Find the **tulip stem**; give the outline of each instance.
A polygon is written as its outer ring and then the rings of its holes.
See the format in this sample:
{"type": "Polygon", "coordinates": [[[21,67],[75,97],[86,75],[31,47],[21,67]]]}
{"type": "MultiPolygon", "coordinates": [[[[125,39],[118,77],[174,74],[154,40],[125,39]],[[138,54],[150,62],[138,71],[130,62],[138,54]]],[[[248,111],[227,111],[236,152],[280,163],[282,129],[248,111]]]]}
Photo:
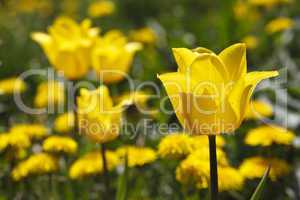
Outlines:
{"type": "Polygon", "coordinates": [[[107,160],[106,155],[106,149],[105,144],[101,144],[101,152],[103,168],[104,179],[105,189],[105,197],[108,198],[110,186],[108,174],[107,160]]]}
{"type": "Polygon", "coordinates": [[[217,200],[218,198],[218,179],[217,162],[216,145],[216,136],[214,135],[210,135],[209,138],[209,144],[210,162],[210,200],[217,200]]]}

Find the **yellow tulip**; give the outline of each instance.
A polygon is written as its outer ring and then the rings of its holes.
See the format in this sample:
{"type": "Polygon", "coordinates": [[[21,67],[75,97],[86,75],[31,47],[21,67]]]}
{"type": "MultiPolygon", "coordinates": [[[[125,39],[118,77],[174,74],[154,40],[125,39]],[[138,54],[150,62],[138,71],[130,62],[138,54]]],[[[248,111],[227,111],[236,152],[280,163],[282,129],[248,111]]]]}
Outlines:
{"type": "Polygon", "coordinates": [[[165,88],[178,118],[183,127],[193,134],[211,134],[230,133],[240,126],[243,119],[252,94],[257,84],[264,79],[279,75],[277,71],[269,71],[253,72],[247,73],[246,54],[246,48],[244,44],[238,43],[227,48],[217,55],[210,50],[201,47],[191,50],[184,48],[178,48],[172,49],[178,66],[177,72],[163,74],[158,76],[165,88]]]}
{"type": "Polygon", "coordinates": [[[56,81],[50,81],[48,82],[43,82],[39,85],[38,86],[36,95],[34,99],[34,104],[36,107],[43,108],[56,105],[63,105],[65,101],[64,85],[60,82],[56,81]]]}
{"type": "Polygon", "coordinates": [[[80,95],[77,100],[78,104],[78,117],[79,127],[80,133],[82,133],[92,140],[98,143],[104,143],[113,140],[118,137],[121,122],[122,112],[122,108],[121,104],[114,106],[107,87],[105,86],[100,86],[97,90],[91,91],[84,89],[80,89],[80,95]]]}
{"type": "Polygon", "coordinates": [[[95,28],[91,28],[91,20],[85,20],[78,24],[70,18],[64,17],[59,17],[49,29],[48,34],[39,32],[32,33],[33,40],[40,44],[48,58],[49,61],[57,71],[62,72],[65,77],[69,79],[78,79],[83,77],[88,71],[90,63],[90,53],[95,41],[98,36],[99,29],[95,28]]]}
{"type": "Polygon", "coordinates": [[[61,133],[66,133],[70,132],[74,129],[75,117],[74,113],[72,112],[69,112],[62,114],[57,117],[54,122],[54,130],[61,133]]]}
{"type": "Polygon", "coordinates": [[[95,70],[100,79],[106,84],[119,82],[125,78],[129,70],[132,63],[135,52],[141,49],[142,45],[136,42],[127,42],[127,38],[119,31],[114,30],[107,33],[101,38],[97,40],[96,46],[92,54],[92,66],[95,70]]]}

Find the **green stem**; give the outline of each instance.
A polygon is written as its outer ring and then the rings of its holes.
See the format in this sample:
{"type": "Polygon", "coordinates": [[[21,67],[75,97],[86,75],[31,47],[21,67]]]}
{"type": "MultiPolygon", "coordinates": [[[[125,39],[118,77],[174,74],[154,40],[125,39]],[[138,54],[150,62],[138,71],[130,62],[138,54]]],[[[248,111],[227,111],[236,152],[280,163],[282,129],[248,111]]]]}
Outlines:
{"type": "Polygon", "coordinates": [[[210,200],[217,200],[218,198],[218,179],[217,162],[216,145],[216,136],[214,135],[210,135],[209,138],[209,144],[210,162],[210,200]]]}
{"type": "Polygon", "coordinates": [[[108,198],[110,186],[108,172],[107,162],[106,153],[106,149],[105,144],[101,144],[101,151],[103,167],[104,180],[105,188],[105,195],[103,195],[107,198],[108,198]]]}

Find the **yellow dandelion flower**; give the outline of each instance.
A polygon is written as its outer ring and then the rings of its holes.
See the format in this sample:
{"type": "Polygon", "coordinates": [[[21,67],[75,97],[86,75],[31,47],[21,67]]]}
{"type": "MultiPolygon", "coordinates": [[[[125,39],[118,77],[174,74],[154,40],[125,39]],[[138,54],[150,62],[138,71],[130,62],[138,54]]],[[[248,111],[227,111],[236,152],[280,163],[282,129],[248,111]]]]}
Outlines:
{"type": "Polygon", "coordinates": [[[96,1],[90,4],[88,8],[88,14],[89,16],[94,18],[99,17],[107,16],[113,14],[115,10],[115,6],[114,2],[113,2],[109,0],[98,0],[100,1],[96,1]]]}
{"type": "Polygon", "coordinates": [[[285,175],[289,173],[290,169],[290,168],[289,164],[285,161],[277,158],[271,158],[255,157],[252,157],[245,159],[240,166],[239,170],[244,177],[250,179],[261,178],[268,167],[270,164],[271,168],[270,173],[269,175],[271,179],[271,180],[275,181],[276,180],[280,177],[285,175]]]}
{"type": "Polygon", "coordinates": [[[61,133],[66,133],[72,131],[74,127],[75,120],[75,116],[73,112],[69,112],[62,114],[57,117],[54,122],[54,130],[61,133]]]}
{"type": "Polygon", "coordinates": [[[245,119],[259,119],[263,117],[268,117],[272,116],[273,112],[272,106],[269,104],[263,101],[259,100],[252,100],[248,106],[245,115],[245,119]]]}
{"type": "Polygon", "coordinates": [[[58,169],[58,162],[57,158],[52,155],[45,153],[39,153],[29,157],[28,159],[21,162],[12,170],[12,176],[14,180],[18,181],[30,175],[36,175],[48,173],[55,171],[58,169]]]}
{"type": "MultiPolygon", "coordinates": [[[[209,158],[206,156],[202,157],[202,152],[199,151],[196,155],[193,153],[180,163],[176,170],[176,178],[180,183],[185,184],[189,184],[196,185],[196,187],[200,189],[204,188],[208,188],[209,182],[210,171],[209,164],[209,158]]],[[[244,180],[242,175],[240,174],[238,170],[228,166],[226,162],[225,165],[219,165],[218,169],[219,173],[219,187],[220,191],[231,190],[238,190],[242,188],[244,180]]]]}
{"type": "Polygon", "coordinates": [[[156,42],[157,38],[157,36],[153,29],[149,27],[145,27],[140,29],[134,30],[131,31],[129,36],[131,40],[138,42],[144,43],[147,44],[154,44],[156,42]]]}
{"type": "Polygon", "coordinates": [[[193,159],[192,160],[189,156],[188,158],[182,161],[176,169],[176,180],[183,184],[190,184],[194,185],[195,184],[197,188],[207,188],[209,183],[209,177],[208,179],[209,171],[209,162],[205,160],[193,159]]]}
{"type": "Polygon", "coordinates": [[[22,79],[14,77],[10,78],[8,78],[6,79],[0,80],[0,95],[3,94],[7,94],[20,93],[25,91],[26,89],[26,84],[22,79]]]}
{"type": "Polygon", "coordinates": [[[62,152],[66,153],[71,154],[75,153],[77,150],[77,145],[76,141],[69,137],[57,136],[51,136],[47,138],[46,138],[43,143],[43,150],[49,152],[62,152]]]}
{"type": "Polygon", "coordinates": [[[126,155],[128,156],[128,165],[129,167],[142,166],[146,164],[148,164],[155,161],[157,157],[156,154],[156,153],[153,149],[146,147],[128,146],[125,146],[118,148],[116,152],[120,157],[123,161],[124,160],[126,155]]]}
{"type": "Polygon", "coordinates": [[[29,136],[31,140],[32,139],[39,139],[43,138],[48,135],[48,128],[41,124],[18,124],[11,127],[10,132],[16,132],[20,133],[20,132],[25,134],[29,136]]]}
{"type": "Polygon", "coordinates": [[[164,158],[179,158],[183,156],[185,156],[192,152],[193,148],[192,147],[192,141],[191,137],[186,134],[182,133],[175,133],[170,135],[169,135],[162,138],[159,144],[158,149],[158,155],[164,158]]]}
{"type": "Polygon", "coordinates": [[[31,145],[30,138],[26,135],[23,133],[11,132],[9,133],[4,133],[0,134],[0,152],[3,151],[7,150],[6,159],[10,160],[21,159],[25,157],[27,153],[26,148],[27,148],[31,145]]]}
{"type": "MultiPolygon", "coordinates": [[[[208,139],[207,137],[202,135],[202,136],[200,135],[198,136],[193,136],[192,139],[192,146],[193,150],[195,150],[199,148],[208,147],[209,143],[208,144],[208,139]]],[[[221,136],[217,136],[216,139],[216,146],[221,148],[222,147],[225,145],[225,141],[221,136]]]]}
{"type": "Polygon", "coordinates": [[[0,136],[0,151],[3,151],[8,146],[9,142],[9,137],[7,133],[1,133],[0,136]]]}
{"type": "Polygon", "coordinates": [[[293,28],[295,23],[294,22],[293,20],[287,17],[280,17],[271,21],[266,25],[265,29],[268,34],[272,34],[283,31],[293,28]]]}
{"type": "Polygon", "coordinates": [[[36,97],[35,95],[34,103],[36,107],[41,107],[39,108],[46,107],[55,105],[59,105],[64,103],[65,99],[64,87],[62,83],[54,81],[48,81],[50,82],[45,82],[41,83],[38,87],[36,97]]]}
{"type": "Polygon", "coordinates": [[[8,146],[13,148],[16,149],[22,149],[27,148],[31,145],[30,138],[28,135],[22,132],[17,132],[13,131],[15,132],[10,132],[7,134],[8,138],[8,146]]]}
{"type": "Polygon", "coordinates": [[[259,43],[259,41],[257,37],[252,35],[248,35],[244,37],[244,39],[243,37],[241,41],[246,44],[247,48],[252,49],[256,49],[259,43]]]}
{"type": "MultiPolygon", "coordinates": [[[[69,176],[73,179],[78,179],[93,175],[100,174],[103,172],[103,163],[101,154],[102,153],[94,151],[96,152],[92,152],[88,153],[74,162],[70,168],[69,171],[69,176]]],[[[107,163],[108,170],[112,170],[118,166],[120,162],[118,155],[114,152],[110,151],[106,151],[106,155],[107,163]]]]}
{"type": "Polygon", "coordinates": [[[295,134],[292,132],[282,127],[281,127],[273,125],[271,126],[261,126],[257,128],[250,130],[245,139],[245,143],[252,146],[260,145],[263,146],[269,146],[273,144],[290,145],[291,145],[293,141],[295,138],[295,134]]]}
{"type": "MultiPolygon", "coordinates": [[[[206,147],[199,148],[192,153],[187,157],[187,159],[196,160],[203,160],[208,162],[209,160],[209,148],[208,146],[206,147]]],[[[225,153],[222,149],[218,148],[216,149],[217,157],[217,161],[220,166],[226,166],[228,165],[228,161],[227,157],[225,153]]]]}
{"type": "Polygon", "coordinates": [[[219,183],[219,187],[220,191],[236,190],[240,190],[243,188],[244,182],[244,178],[240,172],[236,169],[235,168],[226,166],[227,167],[219,167],[218,172],[219,170],[219,178],[218,176],[219,183]]]}

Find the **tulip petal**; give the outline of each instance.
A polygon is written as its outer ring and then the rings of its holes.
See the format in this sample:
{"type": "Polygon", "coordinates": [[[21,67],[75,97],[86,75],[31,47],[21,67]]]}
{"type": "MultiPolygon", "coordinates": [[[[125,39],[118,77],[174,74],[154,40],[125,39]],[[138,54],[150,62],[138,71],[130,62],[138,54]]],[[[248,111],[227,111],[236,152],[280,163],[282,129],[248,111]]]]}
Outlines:
{"type": "Polygon", "coordinates": [[[237,81],[229,95],[228,100],[237,117],[241,121],[242,121],[249,103],[252,94],[254,90],[258,83],[264,79],[274,77],[278,75],[278,71],[265,71],[261,72],[253,72],[246,74],[246,76],[237,81]]]}
{"type": "Polygon", "coordinates": [[[192,63],[199,54],[192,51],[186,48],[173,48],[172,50],[177,64],[178,66],[178,71],[182,73],[185,73],[186,70],[192,63]]]}
{"type": "Polygon", "coordinates": [[[227,73],[225,67],[220,59],[215,55],[214,54],[202,53],[197,57],[188,69],[188,71],[187,71],[193,79],[197,81],[197,83],[201,83],[205,82],[210,85],[214,83],[213,87],[217,86],[215,84],[223,83],[227,78],[227,73]]]}
{"type": "Polygon", "coordinates": [[[219,56],[224,63],[226,67],[229,74],[230,80],[238,80],[239,78],[247,73],[246,51],[246,45],[242,43],[237,43],[239,44],[235,44],[223,50],[219,55],[219,56]]]}
{"type": "Polygon", "coordinates": [[[191,134],[196,135],[206,134],[213,135],[217,135],[221,133],[228,133],[233,132],[237,126],[237,120],[235,114],[230,106],[227,101],[219,102],[219,97],[217,93],[209,88],[205,88],[202,94],[198,94],[182,93],[182,102],[183,100],[182,112],[186,123],[185,126],[191,134]],[[222,105],[219,104],[222,103],[222,105]]]}
{"type": "Polygon", "coordinates": [[[113,106],[113,102],[111,97],[109,91],[108,87],[104,85],[101,85],[96,91],[99,95],[101,97],[97,97],[100,99],[98,99],[101,105],[99,105],[99,106],[104,109],[102,110],[107,110],[112,108],[113,106]]]}
{"type": "Polygon", "coordinates": [[[31,34],[31,38],[39,44],[43,49],[45,53],[48,57],[51,63],[53,63],[55,59],[55,54],[56,56],[55,49],[57,49],[53,47],[53,41],[50,35],[44,33],[38,32],[36,32],[31,34]]]}
{"type": "Polygon", "coordinates": [[[193,48],[193,52],[196,52],[200,54],[203,53],[210,53],[214,54],[214,52],[209,49],[202,47],[198,47],[194,49],[193,48]]]}
{"type": "Polygon", "coordinates": [[[168,73],[161,75],[157,76],[162,82],[166,90],[168,96],[172,104],[174,110],[178,119],[183,126],[184,123],[184,118],[182,110],[182,105],[183,103],[180,94],[185,93],[186,93],[188,89],[187,84],[187,79],[183,74],[176,72],[172,72],[174,73],[168,73]]]}

